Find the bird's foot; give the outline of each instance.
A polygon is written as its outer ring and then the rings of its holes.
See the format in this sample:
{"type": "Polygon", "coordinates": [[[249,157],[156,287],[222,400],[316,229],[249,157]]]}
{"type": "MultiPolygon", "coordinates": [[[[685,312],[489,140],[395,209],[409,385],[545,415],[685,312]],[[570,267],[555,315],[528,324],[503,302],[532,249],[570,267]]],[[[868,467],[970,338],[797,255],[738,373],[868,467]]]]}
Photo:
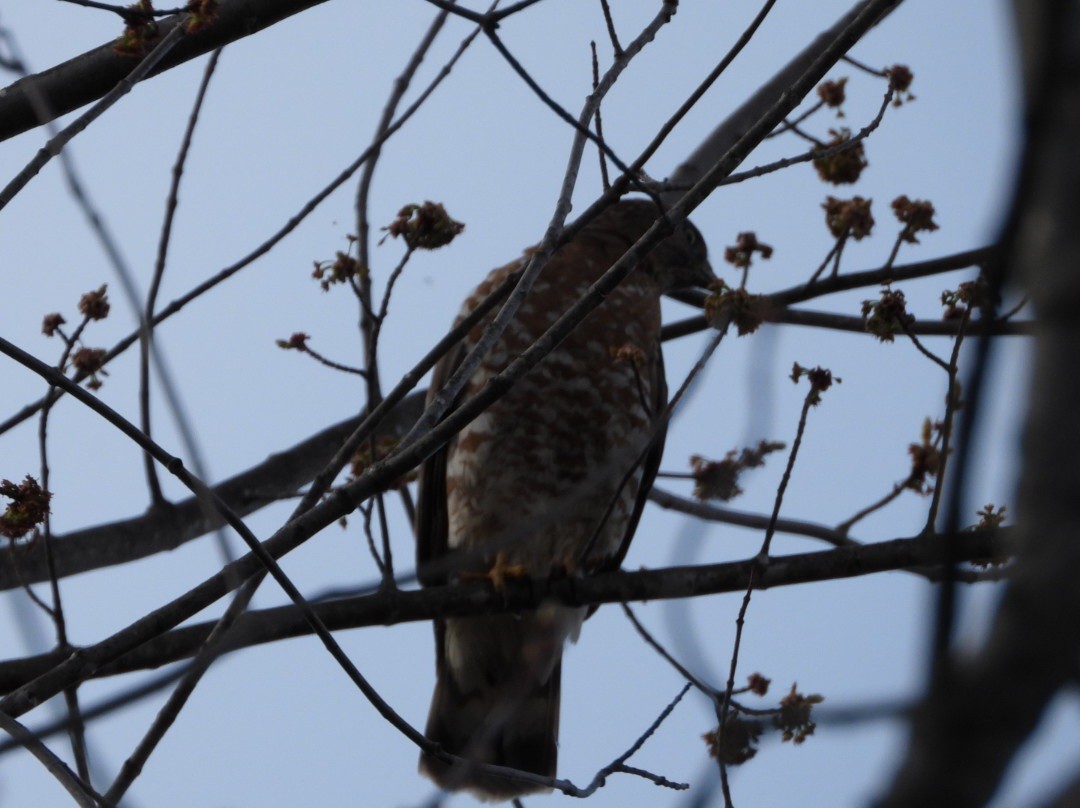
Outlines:
{"type": "Polygon", "coordinates": [[[527,568],[520,564],[511,564],[508,560],[505,553],[498,552],[491,566],[486,572],[463,572],[459,579],[464,582],[483,580],[490,581],[495,590],[499,592],[505,592],[508,581],[514,579],[523,579],[529,577],[527,568]]]}

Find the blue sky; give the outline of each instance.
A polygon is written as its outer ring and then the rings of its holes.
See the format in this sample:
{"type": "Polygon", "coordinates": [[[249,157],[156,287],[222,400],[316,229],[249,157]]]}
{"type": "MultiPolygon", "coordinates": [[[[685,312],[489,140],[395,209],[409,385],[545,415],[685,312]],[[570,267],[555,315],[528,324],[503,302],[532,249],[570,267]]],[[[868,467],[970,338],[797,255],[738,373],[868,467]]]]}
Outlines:
{"type": "MultiPolygon", "coordinates": [[[[184,176],[162,303],[179,295],[261,243],[366,146],[396,77],[435,11],[425,2],[361,3],[336,1],[321,5],[224,50],[184,176]]],[[[377,716],[313,639],[301,639],[236,654],[214,666],[130,793],[135,806],[422,805],[434,792],[415,772],[415,749],[377,716]]],[[[380,357],[383,380],[396,380],[449,325],[461,300],[483,275],[539,240],[554,205],[573,133],[532,96],[488,43],[478,41],[420,113],[390,142],[377,169],[371,199],[372,223],[387,224],[404,203],[436,199],[468,227],[451,247],[415,257],[395,290],[380,357]]],[[[331,258],[355,229],[351,181],[265,257],[157,331],[215,481],[354,413],[363,401],[363,386],[273,344],[297,330],[311,334],[313,347],[343,362],[360,361],[355,304],[341,289],[325,295],[310,277],[312,261],[331,258]]],[[[834,525],[884,494],[907,473],[906,447],[943,405],[945,376],[907,344],[813,329],[777,326],[746,339],[727,338],[669,434],[664,469],[684,472],[691,453],[713,456],[764,437],[791,443],[803,392],[785,379],[793,362],[829,367],[844,380],[813,413],[783,514],[834,525]]],[[[922,260],[990,243],[1008,193],[1017,141],[1017,87],[1006,3],[908,1],[852,52],[870,65],[910,64],[917,99],[890,113],[866,146],[870,166],[851,192],[875,199],[876,237],[847,249],[844,270],[880,266],[896,233],[887,203],[900,194],[933,200],[941,229],[902,249],[899,261],[922,260]]],[[[793,682],[839,707],[908,698],[919,692],[933,593],[918,577],[898,573],[755,594],[750,610],[739,672],[762,671],[780,694],[793,682]]],[[[89,344],[110,346],[135,325],[108,265],[69,197],[55,160],[0,214],[0,249],[8,287],[0,300],[0,334],[47,360],[60,348],[39,334],[42,315],[73,311],[80,294],[109,281],[115,313],[87,334],[89,344]]],[[[152,267],[173,160],[206,58],[140,85],[71,144],[78,167],[145,289],[152,267]]],[[[679,676],[643,644],[617,608],[604,608],[590,622],[564,662],[560,775],[581,784],[628,746],[680,688],[679,676]]],[[[720,57],[758,9],[755,3],[686,3],[604,102],[605,136],[620,155],[634,155],[720,57]]],[[[732,774],[736,804],[865,804],[887,778],[904,740],[902,724],[884,722],[820,730],[801,748],[768,741],[756,759],[732,774]]],[[[819,205],[831,189],[804,165],[714,193],[693,216],[718,258],[740,231],[754,230],[776,253],[751,271],[751,288],[767,292],[802,282],[830,248],[819,205]]],[[[121,435],[67,400],[51,418],[55,532],[137,515],[147,504],[141,457],[121,435]]],[[[194,585],[218,566],[217,550],[208,537],[154,558],[63,582],[73,641],[91,643],[194,585]]],[[[653,158],[648,171],[663,178],[756,86],[848,8],[846,2],[789,3],[779,2],[756,39],[653,158]]],[[[590,87],[589,39],[609,54],[599,4],[549,0],[504,23],[499,34],[540,83],[575,115],[590,87]]],[[[623,775],[592,797],[593,805],[683,805],[708,790],[710,764],[699,736],[712,727],[709,703],[692,693],[633,763],[695,786],[686,798],[623,775]]],[[[408,720],[422,727],[434,674],[430,626],[413,624],[339,633],[359,669],[408,720]]],[[[969,512],[987,502],[1011,504],[1027,353],[1018,341],[1000,349],[975,470],[969,512]]],[[[32,66],[41,70],[110,39],[120,28],[111,15],[62,3],[10,0],[0,14],[32,66]]],[[[739,597],[728,595],[636,609],[653,631],[716,685],[727,669],[739,597]]],[[[630,568],[745,558],[758,550],[760,535],[728,526],[702,526],[650,507],[625,564],[630,568]]],[[[285,569],[308,595],[376,577],[355,519],[346,530],[331,527],[285,560],[285,569]]],[[[1022,805],[1076,763],[1062,752],[1080,740],[1076,700],[1060,704],[995,805],[1022,805]]],[[[97,763],[111,776],[153,718],[160,697],[95,723],[90,736],[97,763]]],[[[64,793],[28,754],[0,758],[0,806],[64,805],[64,793]]],[[[908,493],[889,509],[860,523],[852,535],[867,541],[914,535],[925,518],[925,501],[908,493]]],[[[35,427],[26,423],[0,439],[0,477],[18,478],[37,469],[35,427]]],[[[844,124],[858,129],[875,113],[883,87],[842,64],[831,75],[850,75],[844,124]]],[[[100,397],[129,417],[136,417],[137,360],[131,352],[113,364],[100,397]]],[[[40,380],[7,363],[0,392],[0,416],[41,395],[40,380]]],[[[739,509],[767,512],[783,466],[778,458],[747,480],[739,509]]],[[[44,141],[38,130],[0,144],[0,177],[12,178],[44,141]]],[[[963,642],[976,643],[995,596],[990,586],[964,594],[963,642]]],[[[424,87],[470,28],[451,18],[412,88],[424,87]]],[[[18,627],[21,593],[5,594],[0,643],[12,656],[32,652],[18,627]]],[[[941,289],[960,280],[936,278],[903,287],[915,313],[936,319],[941,289]]],[[[689,338],[666,351],[670,387],[677,385],[700,352],[701,338],[689,338]]],[[[614,9],[625,42],[655,13],[656,3],[633,2],[614,9]]],[[[174,453],[183,454],[176,429],[156,389],[155,437],[174,453]]],[[[579,211],[600,191],[595,155],[589,154],[574,199],[579,211]]],[[[802,150],[802,143],[781,137],[753,153],[745,168],[802,150]]],[[[812,302],[811,308],[857,314],[867,289],[812,302]]],[[[248,519],[260,538],[272,534],[291,506],[287,502],[248,519]]],[[[373,275],[381,283],[402,254],[390,241],[374,250],[373,275]]],[[[392,523],[398,560],[411,554],[407,524],[395,510],[392,523]]],[[[81,689],[87,704],[114,691],[120,682],[103,680],[81,689]]],[[[820,548],[806,538],[780,537],[777,554],[820,548]]],[[[266,583],[255,606],[283,603],[281,592],[266,583]]],[[[817,134],[839,122],[820,116],[810,126],[817,134]]],[[[668,320],[693,313],[669,302],[668,320]]],[[[180,485],[164,480],[167,495],[184,497],[180,485]]]]}

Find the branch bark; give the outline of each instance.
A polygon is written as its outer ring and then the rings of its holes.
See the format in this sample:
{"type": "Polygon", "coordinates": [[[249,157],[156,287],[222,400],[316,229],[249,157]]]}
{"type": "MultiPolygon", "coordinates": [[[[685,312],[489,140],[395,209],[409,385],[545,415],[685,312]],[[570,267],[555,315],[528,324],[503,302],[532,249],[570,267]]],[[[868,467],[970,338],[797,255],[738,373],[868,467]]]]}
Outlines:
{"type": "MultiPolygon", "coordinates": [[[[173,505],[152,509],[141,516],[87,528],[52,539],[58,576],[64,577],[126,562],[173,549],[220,526],[220,519],[207,519],[194,497],[173,505]]],[[[293,494],[311,481],[363,420],[355,416],[332,426],[215,486],[213,491],[242,517],[293,494]]],[[[778,291],[767,296],[777,320],[784,322],[786,306],[836,292],[880,284],[885,280],[915,279],[979,265],[990,260],[994,252],[990,247],[890,268],[854,272],[778,291]]],[[[0,591],[49,579],[42,545],[0,549],[0,591]]],[[[411,394],[393,410],[380,433],[400,438],[415,423],[422,410],[425,390],[411,394]]],[[[673,339],[704,330],[708,326],[703,315],[665,325],[664,339],[673,339]]],[[[676,298],[692,305],[701,305],[704,296],[680,293],[676,298]]]]}
{"type": "MultiPolygon", "coordinates": [[[[100,526],[57,538],[58,575],[69,575],[127,561],[175,547],[217,526],[204,518],[197,503],[189,499],[176,506],[149,513],[137,519],[100,526]]],[[[775,94],[759,93],[721,125],[710,138],[712,144],[737,142],[743,116],[755,110],[759,118],[769,112],[779,119],[798,101],[782,78],[794,74],[810,91],[817,78],[807,75],[805,63],[809,53],[818,55],[815,74],[822,73],[863,34],[892,10],[900,0],[875,0],[858,4],[768,83],[775,94]],[[872,5],[875,16],[852,28],[851,22],[872,5]],[[786,89],[788,96],[784,111],[772,110],[786,89]]],[[[242,517],[279,498],[292,494],[318,471],[314,458],[329,459],[315,447],[342,437],[339,429],[348,435],[345,424],[355,427],[358,422],[351,420],[331,428],[213,489],[242,517]],[[294,451],[299,462],[290,465],[294,451]],[[275,482],[274,474],[282,475],[280,483],[275,482]]],[[[777,293],[775,303],[786,305],[825,293],[880,282],[885,278],[934,274],[965,260],[965,267],[985,257],[986,251],[974,251],[930,262],[890,270],[854,273],[777,293]]],[[[47,579],[43,553],[35,548],[0,551],[0,590],[47,579]]],[[[231,16],[250,4],[253,19],[264,27],[314,4],[311,0],[233,0],[221,3],[231,16]]],[[[685,180],[691,177],[689,166],[683,165],[679,175],[685,180]]],[[[0,121],[4,119],[5,96],[0,94],[0,121]]],[[[32,414],[38,405],[31,405],[19,415],[32,414]]],[[[745,151],[757,146],[757,141],[745,144],[745,151]]],[[[776,123],[760,127],[767,133],[776,123]]],[[[696,154],[700,157],[706,150],[704,146],[696,154]]],[[[5,125],[0,122],[0,139],[5,125]]],[[[732,160],[731,169],[741,157],[732,160]]]]}
{"type": "MultiPolygon", "coordinates": [[[[756,557],[745,561],[696,566],[607,573],[588,578],[510,579],[502,592],[494,590],[488,582],[459,583],[416,590],[392,590],[314,604],[314,609],[326,626],[334,630],[430,620],[435,617],[482,615],[532,609],[552,600],[571,606],[674,599],[729,592],[745,592],[753,571],[756,590],[929,566],[942,562],[945,544],[940,536],[897,539],[878,543],[772,558],[762,570],[756,557]]],[[[195,655],[216,623],[212,621],[171,630],[91,673],[98,677],[157,667],[195,655]]],[[[296,606],[249,612],[238,619],[228,641],[228,651],[312,633],[296,606]]],[[[0,663],[0,692],[8,692],[49,671],[65,659],[64,653],[52,653],[0,663]]],[[[961,557],[967,561],[1001,561],[1009,552],[1005,531],[970,531],[956,537],[961,557]]]]}
{"type": "MultiPolygon", "coordinates": [[[[52,539],[52,552],[58,577],[63,577],[123,563],[173,549],[225,524],[216,513],[208,514],[195,496],[180,502],[150,509],[141,516],[75,531],[52,539]]],[[[360,415],[337,423],[293,446],[271,455],[264,461],[214,486],[213,491],[238,515],[245,516],[275,502],[294,495],[320,471],[362,420],[360,415]]],[[[33,543],[0,549],[0,590],[16,588],[24,584],[48,580],[49,574],[43,543],[33,543]]],[[[423,408],[424,390],[405,398],[388,416],[378,434],[399,437],[415,422],[423,408]]]]}
{"type": "MultiPolygon", "coordinates": [[[[0,142],[48,122],[102,97],[131,71],[134,61],[131,57],[118,55],[109,42],[48,70],[22,78],[0,92],[0,142]]],[[[216,20],[203,30],[187,35],[150,74],[155,75],[227,44],[258,32],[326,0],[220,0],[216,20]]],[[[179,17],[170,17],[158,22],[161,35],[165,36],[179,24],[179,17]]],[[[122,26],[117,18],[118,34],[122,26]]]]}

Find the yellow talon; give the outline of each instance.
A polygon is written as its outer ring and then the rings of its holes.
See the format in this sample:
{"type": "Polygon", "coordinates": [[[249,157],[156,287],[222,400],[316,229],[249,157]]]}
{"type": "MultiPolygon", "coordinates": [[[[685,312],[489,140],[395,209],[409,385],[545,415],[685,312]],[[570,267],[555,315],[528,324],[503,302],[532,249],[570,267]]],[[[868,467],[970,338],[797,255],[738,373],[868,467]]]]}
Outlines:
{"type": "Polygon", "coordinates": [[[471,572],[461,573],[460,580],[464,582],[482,580],[489,580],[497,592],[505,592],[507,580],[518,578],[529,578],[527,568],[520,564],[510,564],[505,553],[499,552],[489,570],[483,573],[471,572]]]}

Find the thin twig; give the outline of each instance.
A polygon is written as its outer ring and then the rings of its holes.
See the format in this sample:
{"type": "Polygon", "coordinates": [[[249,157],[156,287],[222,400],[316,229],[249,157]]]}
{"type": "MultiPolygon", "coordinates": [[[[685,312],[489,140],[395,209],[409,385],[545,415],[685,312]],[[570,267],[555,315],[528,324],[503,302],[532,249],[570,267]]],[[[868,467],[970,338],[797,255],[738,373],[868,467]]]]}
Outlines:
{"type": "MultiPolygon", "coordinates": [[[[61,387],[121,431],[145,450],[149,452],[196,495],[210,498],[223,517],[247,543],[253,554],[310,622],[312,628],[327,650],[369,701],[387,721],[426,752],[434,746],[391,708],[361,674],[272,556],[247,527],[207,485],[185,470],[177,458],[171,456],[128,421],[106,405],[51,368],[0,337],[0,350],[51,383],[61,387]]],[[[28,699],[26,692],[10,694],[0,702],[0,709],[16,717],[34,705],[36,698],[28,699]]],[[[71,661],[57,667],[53,674],[66,666],[78,670],[87,664],[86,653],[72,655],[71,661]]],[[[155,614],[151,613],[135,622],[151,631],[151,636],[156,633],[155,614]]],[[[222,572],[229,575],[231,565],[222,572]]]]}
{"type": "MultiPolygon", "coordinates": [[[[649,499],[661,507],[690,515],[703,520],[740,526],[758,530],[766,530],[772,517],[768,515],[749,513],[690,500],[654,486],[649,495],[649,499]]],[[[779,518],[775,524],[776,531],[789,534],[805,536],[823,541],[835,547],[855,546],[861,543],[852,539],[835,529],[824,525],[798,520],[779,518]]]]}
{"type": "Polygon", "coordinates": [[[846,520],[837,525],[836,531],[846,536],[852,526],[873,513],[887,506],[909,488],[909,480],[894,484],[893,489],[888,493],[875,502],[863,508],[846,520]]]}
{"type": "MultiPolygon", "coordinates": [[[[55,628],[57,650],[65,653],[72,648],[67,635],[66,620],[53,551],[50,510],[46,509],[40,540],[44,543],[52,604],[46,611],[55,628]]],[[[78,775],[86,784],[91,781],[85,730],[78,697],[77,686],[66,687],[63,693],[68,716],[69,736],[78,775]]],[[[48,404],[42,409],[39,421],[38,442],[40,465],[40,485],[46,492],[50,492],[50,469],[48,459],[48,424],[53,404],[48,404]]],[[[75,340],[91,319],[87,313],[75,329],[73,340],[65,339],[65,347],[56,367],[61,374],[75,346],[75,340]]],[[[50,386],[46,397],[55,403],[54,387],[50,386]]]]}
{"type": "Polygon", "coordinates": [[[363,517],[363,530],[367,543],[369,553],[374,561],[381,580],[386,581],[385,565],[382,558],[377,548],[371,528],[372,512],[372,503],[363,503],[359,509],[363,517]]]}
{"type": "MultiPolygon", "coordinates": [[[[378,312],[374,316],[370,333],[373,356],[377,351],[378,339],[383,325],[388,314],[389,303],[396,283],[414,252],[415,247],[409,246],[400,260],[388,277],[378,312]]],[[[369,407],[373,403],[378,403],[369,397],[369,407]]]]}
{"type": "MultiPolygon", "coordinates": [[[[800,585],[938,565],[947,553],[943,535],[896,539],[864,545],[777,556],[763,569],[754,560],[645,570],[604,572],[583,579],[541,578],[508,582],[506,590],[498,593],[484,580],[407,591],[399,587],[416,577],[398,575],[399,589],[381,592],[381,579],[373,581],[356,594],[333,592],[313,607],[332,631],[365,627],[532,610],[547,602],[573,607],[637,601],[648,602],[745,591],[752,575],[757,589],[800,585]]],[[[190,657],[200,650],[216,621],[158,632],[158,636],[129,627],[78,653],[87,666],[80,672],[65,654],[52,653],[0,663],[0,692],[14,692],[36,679],[33,692],[52,695],[51,686],[92,677],[103,677],[156,667],[190,657]]],[[[240,648],[313,634],[310,626],[296,606],[282,606],[244,614],[229,647],[240,648]]],[[[998,563],[1010,557],[1013,532],[1001,528],[994,530],[962,531],[955,536],[959,560],[998,563]]],[[[154,616],[160,625],[178,625],[172,606],[154,616]]],[[[253,565],[242,558],[235,562],[239,569],[252,570],[253,565]]],[[[0,704],[19,704],[21,697],[0,704]]],[[[177,604],[189,606],[187,598],[177,604]]]]}
{"type": "Polygon", "coordinates": [[[805,111],[795,118],[790,120],[785,119],[781,125],[774,131],[768,135],[766,139],[771,139],[786,133],[789,129],[793,129],[813,115],[824,106],[824,100],[818,100],[805,111]]]}
{"type": "Polygon", "coordinates": [[[953,375],[953,370],[951,366],[924,346],[913,331],[909,328],[909,324],[900,317],[900,324],[903,331],[909,338],[914,346],[925,356],[951,376],[953,375]]]}
{"type": "Polygon", "coordinates": [[[571,789],[562,788],[563,792],[579,798],[588,797],[605,784],[609,775],[618,772],[632,774],[644,777],[659,785],[677,790],[687,790],[690,784],[672,782],[664,778],[634,767],[626,766],[626,761],[641,748],[667,718],[693,685],[688,682],[627,751],[596,773],[589,785],[582,789],[575,788],[571,789]]]}
{"type": "Polygon", "coordinates": [[[374,497],[379,519],[380,536],[382,547],[382,555],[384,562],[382,573],[383,587],[391,589],[395,587],[393,556],[390,538],[390,534],[384,501],[385,496],[382,492],[374,497]]]}
{"type": "Polygon", "coordinates": [[[902,231],[897,237],[884,264],[884,268],[888,269],[892,266],[898,255],[900,247],[904,242],[902,231]]]}
{"type": "MultiPolygon", "coordinates": [[[[736,620],[736,628],[726,689],[718,711],[717,745],[722,748],[727,719],[735,686],[735,680],[745,621],[755,584],[755,580],[769,564],[769,551],[784,497],[805,431],[809,410],[819,401],[820,391],[811,379],[809,390],[804,400],[796,432],[785,469],[777,489],[769,525],[749,576],[748,582],[736,620]]],[[[720,764],[723,791],[726,803],[731,806],[731,797],[726,775],[726,763],[721,757],[720,764]]]]}
{"type": "MultiPolygon", "coordinates": [[[[600,152],[615,164],[631,184],[639,185],[636,175],[632,174],[630,168],[602,139],[588,128],[588,120],[593,117],[593,112],[584,121],[576,120],[544,90],[505,45],[495,31],[489,29],[484,32],[502,57],[540,100],[562,120],[573,128],[578,135],[594,143],[600,152]]],[[[667,14],[663,22],[667,23],[674,14],[675,6],[674,0],[663,0],[661,15],[667,14]]],[[[633,42],[623,55],[630,54],[634,46],[633,42]]],[[[598,107],[598,97],[595,103],[598,107]]]]}
{"type": "Polygon", "coordinates": [[[227,641],[223,641],[236,620],[245,610],[257,588],[262,575],[249,580],[233,600],[224,614],[216,623],[191,664],[185,669],[179,682],[132,753],[126,760],[105,795],[106,800],[117,805],[139,775],[148,759],[173,724],[197,685],[212,663],[229,649],[227,641]]]}
{"type": "MultiPolygon", "coordinates": [[[[150,358],[153,335],[152,320],[159,290],[164,273],[174,219],[178,203],[180,182],[209,83],[215,71],[221,52],[220,47],[211,56],[204,71],[192,110],[189,116],[178,154],[172,169],[172,179],[166,202],[166,208],[159,239],[154,271],[140,322],[139,394],[140,424],[145,434],[151,437],[150,378],[150,358]]],[[[144,465],[152,507],[165,503],[153,458],[144,454],[144,465]]]]}
{"type": "MultiPolygon", "coordinates": [[[[952,432],[957,410],[962,406],[960,385],[958,380],[959,372],[958,357],[965,334],[964,329],[971,315],[970,305],[965,311],[960,323],[961,329],[954,341],[953,348],[948,365],[948,389],[946,395],[946,411],[941,432],[942,444],[940,450],[941,464],[939,468],[925,527],[924,532],[929,533],[933,532],[940,506],[951,449],[952,432]]],[[[955,570],[951,573],[955,576],[955,570]]]]}
{"type": "MultiPolygon", "coordinates": [[[[651,141],[633,162],[630,167],[630,172],[635,176],[663,143],[678,124],[689,112],[730,65],[750,41],[775,4],[776,0],[766,0],[756,16],[720,60],[715,67],[663,125],[651,141]]],[[[625,187],[626,177],[616,182],[616,188],[625,187]]]]}
{"type": "Polygon", "coordinates": [[[864,63],[859,61],[847,54],[842,57],[842,60],[867,73],[882,78],[888,78],[888,73],[882,70],[875,69],[870,67],[864,63]]]}
{"type": "Polygon", "coordinates": [[[311,357],[320,364],[331,369],[357,376],[366,377],[367,373],[364,369],[342,364],[329,359],[319,352],[311,348],[306,342],[302,343],[298,342],[294,344],[290,343],[289,348],[311,357]]]}
{"type": "Polygon", "coordinates": [[[667,651],[640,622],[628,604],[624,602],[620,604],[625,614],[644,641],[650,646],[691,684],[708,697],[715,700],[720,696],[721,692],[707,684],[695,676],[667,651]]]}
{"type": "Polygon", "coordinates": [[[520,0],[508,6],[501,11],[493,12],[491,16],[496,24],[502,20],[512,15],[524,10],[541,0],[520,0]]]}
{"type": "MultiPolygon", "coordinates": [[[[377,126],[370,149],[370,156],[363,168],[356,196],[358,258],[361,269],[358,286],[360,306],[360,329],[364,347],[366,388],[369,408],[376,406],[382,398],[377,357],[377,333],[381,320],[373,313],[371,281],[370,226],[368,212],[370,192],[375,170],[398,108],[424,58],[442,29],[450,12],[445,7],[436,15],[401,73],[393,83],[391,92],[377,126]]],[[[399,265],[398,273],[411,254],[410,249],[399,265]]]]}
{"type": "Polygon", "coordinates": [[[836,275],[836,270],[843,247],[846,241],[846,234],[836,239],[821,263],[808,280],[807,283],[813,283],[820,277],[829,263],[835,256],[836,261],[832,275],[836,275]]]}
{"type": "Polygon", "coordinates": [[[126,20],[134,18],[140,18],[151,19],[155,17],[164,17],[186,12],[186,7],[167,9],[147,9],[141,6],[125,6],[106,3],[95,0],[59,0],[61,1],[88,8],[110,11],[119,15],[126,20]]]}
{"type": "MultiPolygon", "coordinates": [[[[609,190],[611,186],[607,166],[606,158],[602,150],[597,149],[602,182],[602,186],[605,191],[609,190]]],[[[590,42],[592,61],[593,82],[592,86],[595,93],[599,83],[599,65],[595,40],[590,42]]],[[[604,141],[600,104],[598,103],[595,114],[596,129],[598,140],[604,141]]],[[[606,0],[602,0],[605,4],[605,11],[607,11],[606,0]]]]}
{"type": "MultiPolygon", "coordinates": [[[[436,392],[416,426],[402,441],[398,451],[420,441],[418,437],[430,431],[441,418],[511,321],[529,293],[535,280],[555,250],[570,208],[570,200],[587,139],[596,140],[586,127],[599,103],[631,61],[654,38],[659,30],[670,21],[675,8],[666,0],[660,11],[627,48],[621,58],[615,60],[585,104],[578,122],[574,122],[576,135],[572,144],[566,170],[553,216],[541,242],[531,255],[518,282],[497,315],[488,323],[473,349],[468,353],[440,391],[436,392]]],[[[595,298],[589,310],[601,301],[595,298]]]]}
{"type": "Polygon", "coordinates": [[[489,26],[497,24],[497,20],[489,13],[483,14],[458,5],[454,0],[427,0],[427,2],[443,11],[456,15],[472,22],[478,26],[479,31],[489,26]]]}
{"type": "Polygon", "coordinates": [[[185,34],[185,25],[179,24],[171,30],[135,68],[95,105],[52,138],[40,149],[32,160],[0,192],[0,211],[6,206],[54,156],[60,153],[67,144],[152,71],[180,41],[185,34]]]}
{"type": "MultiPolygon", "coordinates": [[[[362,167],[372,152],[370,145],[364,152],[302,206],[300,210],[270,237],[248,254],[173,301],[154,315],[151,325],[157,326],[192,302],[265,255],[294,230],[326,199],[362,167]]],[[[383,142],[401,128],[416,112],[450,73],[460,58],[479,33],[479,27],[465,37],[453,55],[413,103],[407,108],[379,142],[383,142]]],[[[0,425],[0,435],[34,415],[42,407],[43,401],[38,401],[25,407],[0,425]]],[[[104,360],[106,364],[129,348],[138,338],[138,330],[123,339],[108,351],[104,360]]],[[[75,380],[80,381],[85,375],[76,373],[75,380]]]]}
{"type": "Polygon", "coordinates": [[[0,729],[16,740],[28,751],[37,758],[72,797],[81,808],[100,808],[103,804],[100,797],[61,760],[57,757],[32,733],[20,723],[6,713],[0,711],[0,729]]]}
{"type": "Polygon", "coordinates": [[[608,0],[600,0],[602,10],[609,37],[612,47],[614,56],[617,58],[622,54],[623,49],[619,41],[610,9],[608,0]]]}

